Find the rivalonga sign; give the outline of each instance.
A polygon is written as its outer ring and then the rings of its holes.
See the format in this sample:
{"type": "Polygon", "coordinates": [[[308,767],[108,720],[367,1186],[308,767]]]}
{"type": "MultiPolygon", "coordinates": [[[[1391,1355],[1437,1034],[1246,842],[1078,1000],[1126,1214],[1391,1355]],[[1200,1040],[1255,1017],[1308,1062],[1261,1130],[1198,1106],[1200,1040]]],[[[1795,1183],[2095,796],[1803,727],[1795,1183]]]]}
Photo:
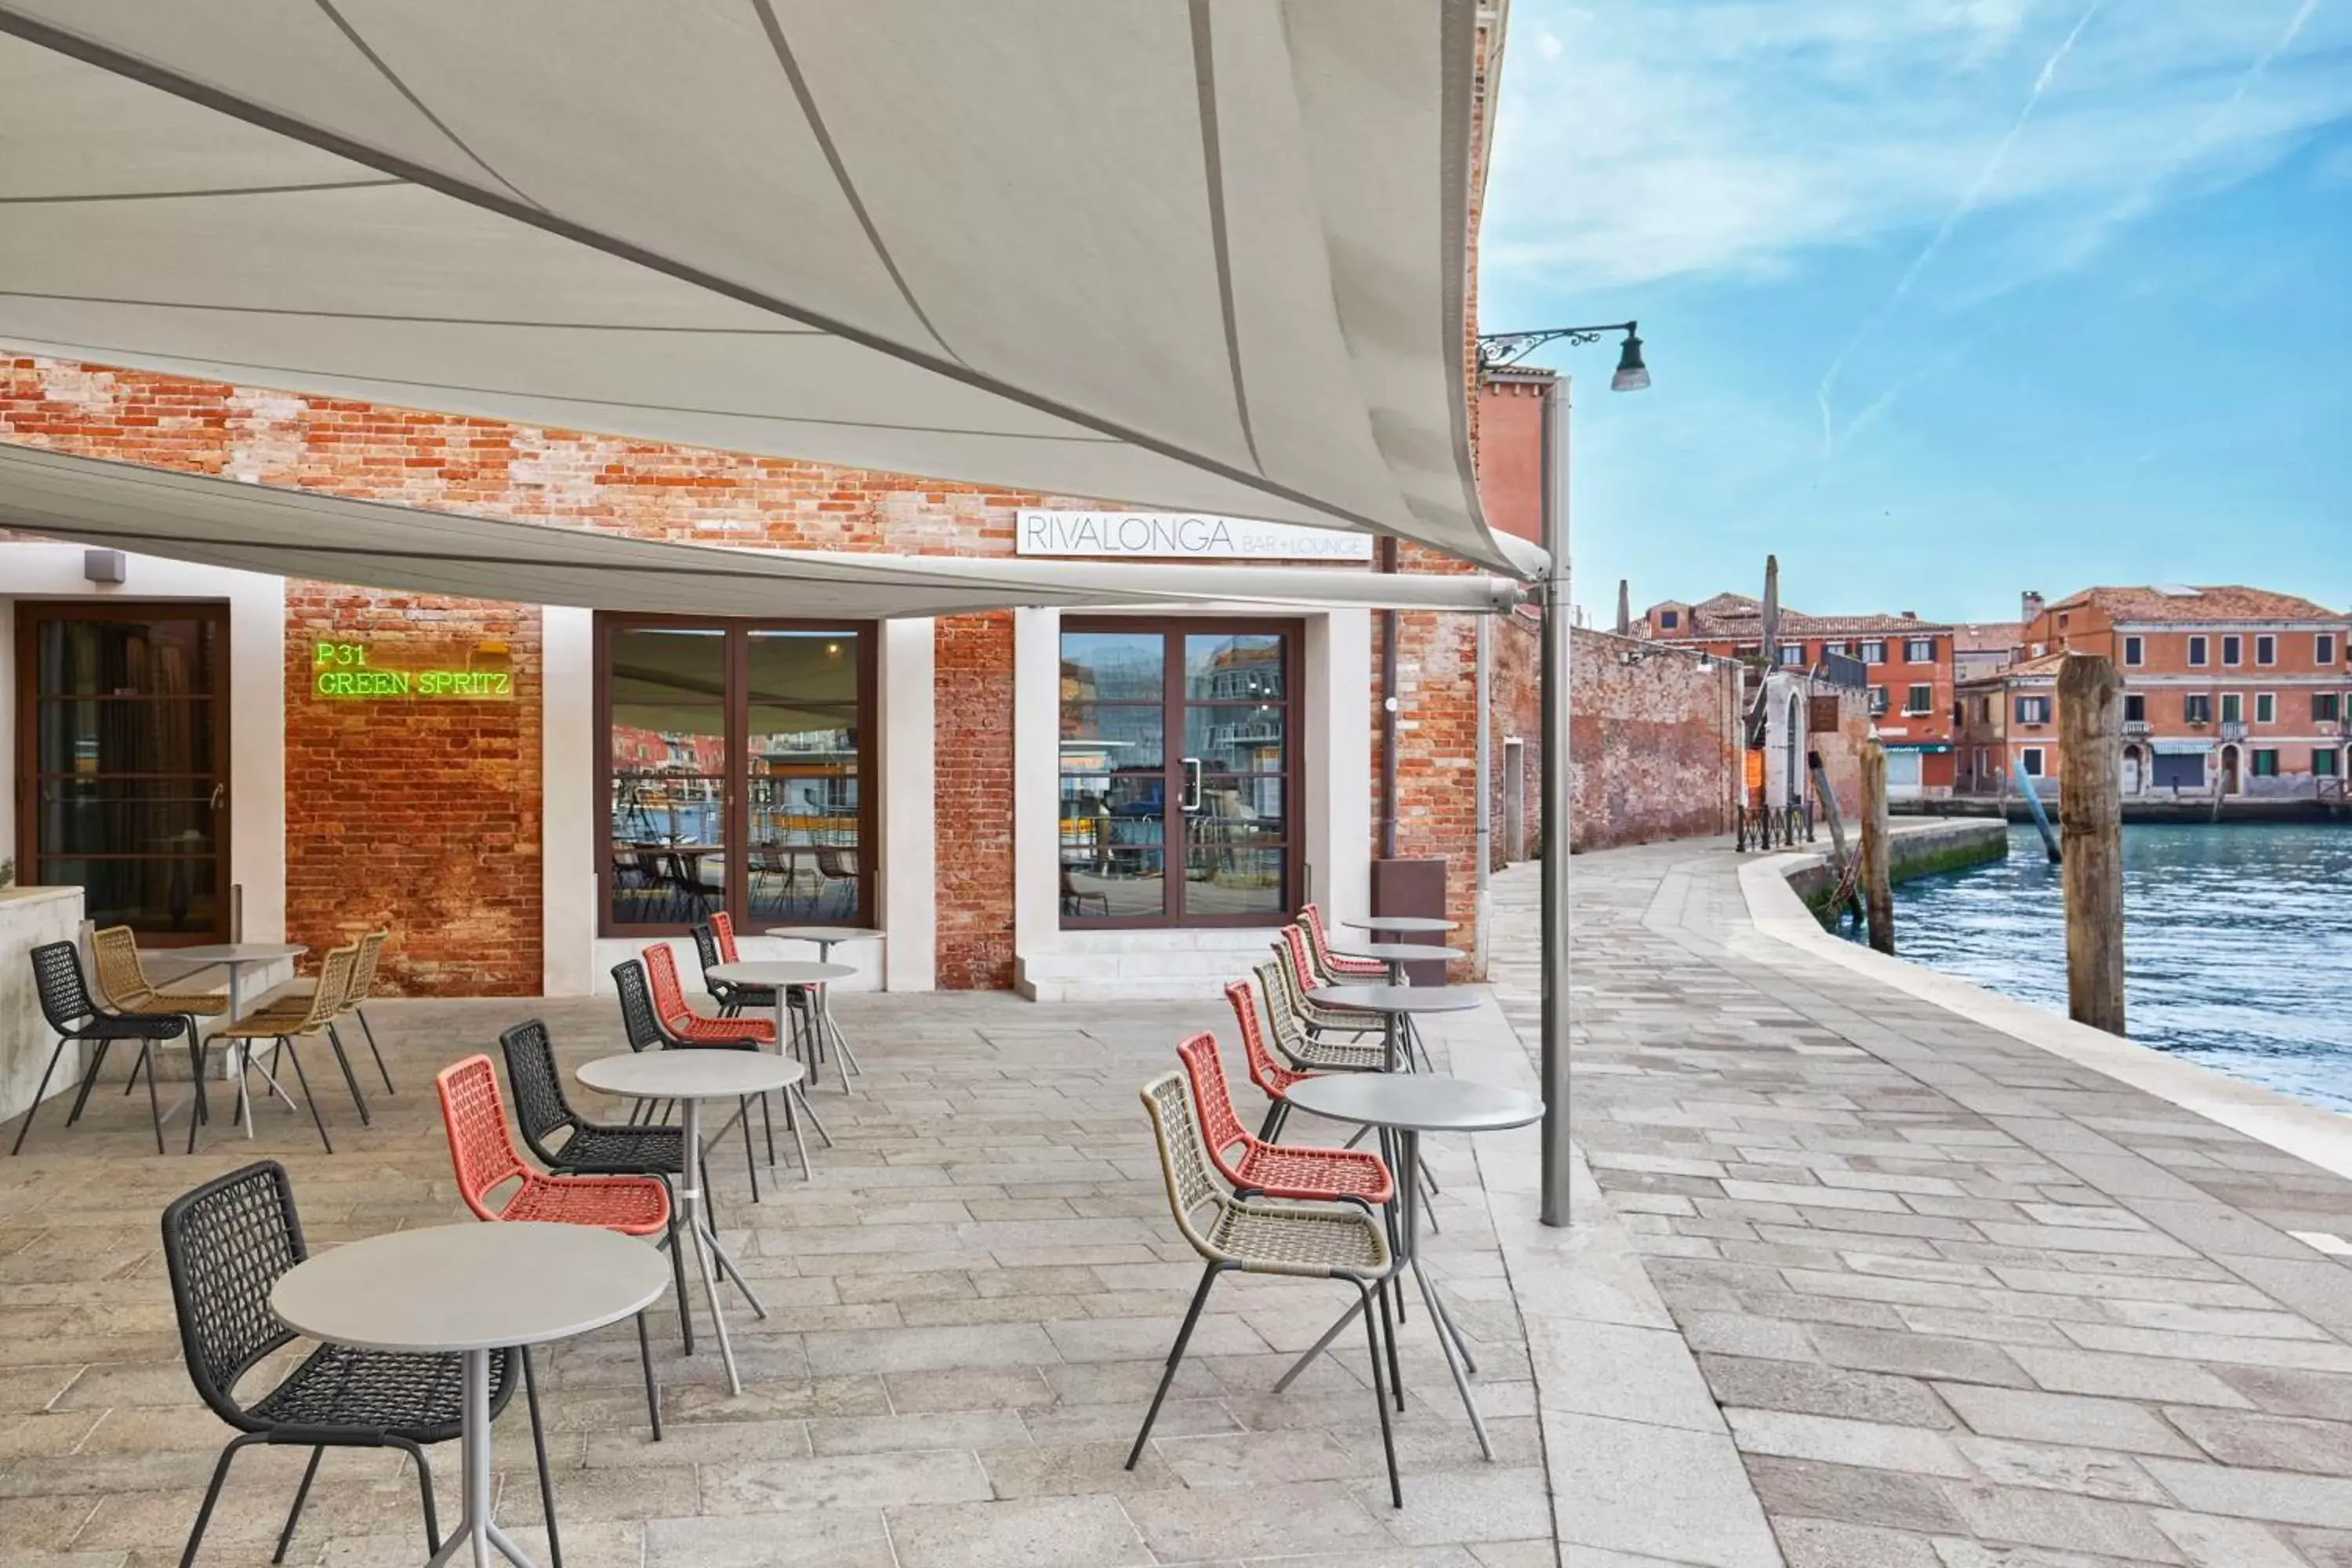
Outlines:
{"type": "Polygon", "coordinates": [[[514,695],[511,673],[504,670],[441,669],[407,670],[371,667],[367,644],[320,642],[314,647],[313,690],[316,696],[343,700],[510,700],[514,695]]]}
{"type": "Polygon", "coordinates": [[[1369,534],[1213,515],[1024,509],[1018,512],[1017,553],[1025,556],[1122,557],[1157,559],[1260,559],[1370,562],[1374,542],[1369,534]]]}

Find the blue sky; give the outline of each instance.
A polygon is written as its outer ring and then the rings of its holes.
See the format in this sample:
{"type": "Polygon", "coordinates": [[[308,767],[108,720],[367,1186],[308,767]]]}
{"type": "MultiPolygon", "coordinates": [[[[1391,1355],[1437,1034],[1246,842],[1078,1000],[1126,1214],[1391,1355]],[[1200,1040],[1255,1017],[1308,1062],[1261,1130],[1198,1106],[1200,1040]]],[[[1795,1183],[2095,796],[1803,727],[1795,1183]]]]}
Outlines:
{"type": "Polygon", "coordinates": [[[1597,621],[1612,615],[1617,578],[1631,578],[1634,605],[1760,586],[1763,554],[1779,552],[1787,602],[1821,613],[1913,609],[1934,619],[2011,617],[2023,587],[2055,595],[2095,582],[2248,582],[2352,607],[2352,0],[1514,0],[1482,254],[1481,319],[1487,331],[1640,318],[1655,385],[1638,395],[1606,391],[1613,349],[1547,350],[1532,358],[1574,374],[1578,596],[1597,621]]]}

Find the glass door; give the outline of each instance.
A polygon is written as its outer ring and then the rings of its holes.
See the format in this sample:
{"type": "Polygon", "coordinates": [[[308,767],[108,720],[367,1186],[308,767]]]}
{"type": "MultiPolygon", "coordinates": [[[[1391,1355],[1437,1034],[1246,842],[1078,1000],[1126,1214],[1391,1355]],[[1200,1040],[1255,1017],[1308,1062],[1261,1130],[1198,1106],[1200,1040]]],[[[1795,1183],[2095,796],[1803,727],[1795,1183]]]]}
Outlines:
{"type": "Polygon", "coordinates": [[[1259,622],[1117,622],[1070,619],[1061,637],[1060,910],[1066,926],[1234,925],[1278,923],[1295,913],[1298,879],[1294,699],[1298,634],[1294,624],[1259,622]]]}
{"type": "Polygon", "coordinates": [[[218,942],[230,934],[226,880],[228,808],[226,605],[18,602],[18,847],[20,876],[29,885],[80,885],[88,918],[99,926],[128,924],[152,945],[218,942]]]}

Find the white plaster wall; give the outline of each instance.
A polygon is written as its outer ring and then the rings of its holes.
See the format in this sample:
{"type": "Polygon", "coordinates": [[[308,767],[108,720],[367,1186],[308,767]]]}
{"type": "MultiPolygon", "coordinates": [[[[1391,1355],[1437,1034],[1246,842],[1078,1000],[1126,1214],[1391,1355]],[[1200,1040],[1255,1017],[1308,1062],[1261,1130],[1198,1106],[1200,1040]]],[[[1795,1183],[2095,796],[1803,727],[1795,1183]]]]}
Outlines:
{"type": "Polygon", "coordinates": [[[1350,607],[1307,619],[1306,654],[1307,859],[1309,894],[1331,919],[1370,910],[1371,822],[1371,703],[1374,693],[1370,610],[1350,607]]]}
{"type": "MultiPolygon", "coordinates": [[[[49,942],[78,940],[82,920],[82,898],[79,888],[0,889],[0,1122],[13,1120],[31,1107],[58,1040],[39,1011],[27,955],[33,947],[49,942]]],[[[78,1081],[81,1064],[80,1047],[68,1043],[48,1079],[45,1094],[51,1097],[78,1081]]]]}
{"type": "Polygon", "coordinates": [[[1014,899],[1016,965],[1024,956],[1061,950],[1066,934],[1060,930],[1059,872],[1059,700],[1060,692],[1059,611],[1052,609],[1023,609],[1014,611],[1014,899]]]}
{"type": "MultiPolygon", "coordinates": [[[[231,698],[228,719],[230,842],[229,882],[243,891],[243,939],[263,942],[285,940],[285,583],[278,577],[131,554],[123,584],[92,584],[83,576],[83,546],[42,542],[0,542],[0,595],[9,599],[226,600],[230,606],[229,647],[231,698]]],[[[13,634],[0,647],[0,719],[13,718],[13,634]]],[[[0,776],[16,777],[16,726],[0,722],[0,776]]],[[[12,784],[0,808],[2,855],[16,856],[12,784]]]]}
{"type": "Polygon", "coordinates": [[[582,996],[593,993],[597,898],[593,735],[593,615],[590,610],[550,605],[542,610],[542,992],[549,996],[582,996]]]}
{"type": "MultiPolygon", "coordinates": [[[[866,787],[881,789],[877,876],[884,943],[882,984],[889,991],[932,991],[936,984],[936,626],[929,617],[882,623],[878,675],[882,724],[878,781],[866,781],[866,787]]],[[[834,950],[844,962],[856,962],[856,949],[846,946],[834,950]]]]}

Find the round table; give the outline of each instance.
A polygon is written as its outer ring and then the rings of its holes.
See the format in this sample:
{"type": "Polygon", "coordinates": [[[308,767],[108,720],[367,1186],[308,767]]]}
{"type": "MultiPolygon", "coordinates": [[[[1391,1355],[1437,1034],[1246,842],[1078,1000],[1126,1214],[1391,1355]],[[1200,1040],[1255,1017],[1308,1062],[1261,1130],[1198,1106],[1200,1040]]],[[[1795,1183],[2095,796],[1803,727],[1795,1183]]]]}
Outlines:
{"type": "MultiPolygon", "coordinates": [[[[723,1270],[763,1321],[767,1310],[723,1247],[709,1220],[702,1186],[701,1101],[742,1100],[751,1096],[795,1089],[805,1075],[800,1062],[760,1051],[681,1047],[601,1058],[581,1066],[576,1076],[583,1086],[604,1093],[646,1101],[677,1100],[682,1110],[682,1167],[677,1187],[683,1234],[695,1249],[699,1277],[708,1298],[732,1393],[740,1394],[741,1385],[720,1304],[718,1272],[723,1270]]],[[[800,1151],[805,1175],[808,1156],[803,1143],[800,1151]]],[[[690,1302],[680,1301],[680,1313],[691,1312],[690,1302]]]]}
{"type": "Polygon", "coordinates": [[[1433,943],[1374,941],[1331,946],[1330,951],[1337,956],[1380,960],[1388,965],[1390,984],[1401,985],[1406,984],[1405,964],[1417,962],[1449,962],[1463,956],[1462,950],[1433,943]]]}
{"type": "MultiPolygon", "coordinates": [[[[227,1020],[233,1023],[242,1016],[242,974],[248,967],[292,960],[310,951],[306,945],[283,943],[236,942],[228,943],[152,950],[157,962],[186,963],[192,966],[173,976],[176,982],[217,967],[226,972],[227,1020]]],[[[249,1051],[249,1042],[233,1042],[226,1070],[237,1078],[239,1085],[237,1120],[243,1122],[248,1139],[256,1135],[245,1087],[246,1079],[236,1056],[249,1051]]],[[[265,1067],[258,1068],[266,1083],[291,1110],[296,1102],[265,1067]]]]}
{"type": "Polygon", "coordinates": [[[1342,921],[1338,923],[1355,929],[1388,935],[1425,935],[1437,934],[1457,929],[1459,922],[1441,918],[1409,916],[1375,916],[1342,921]]]}
{"type": "MultiPolygon", "coordinates": [[[[819,961],[830,963],[833,946],[847,942],[882,939],[886,933],[877,929],[816,925],[768,927],[763,934],[780,940],[810,942],[817,947],[819,961]]],[[[829,1037],[842,1061],[844,1089],[847,1093],[847,1075],[863,1072],[845,1037],[830,1015],[828,988],[820,986],[812,993],[813,1016],[822,1032],[829,1037]]]]}
{"type": "MultiPolygon", "coordinates": [[[[829,982],[854,977],[858,972],[850,965],[808,961],[745,961],[713,965],[706,972],[709,978],[735,985],[770,989],[775,997],[774,1030],[780,1051],[787,1048],[789,1039],[796,1048],[799,1041],[790,1032],[787,990],[793,987],[813,987],[809,1003],[813,1018],[807,1056],[811,1081],[814,1083],[824,1060],[826,1034],[823,1025],[824,986],[829,982]]],[[[844,1093],[850,1093],[846,1054],[835,1061],[844,1093]]]]}
{"type": "Polygon", "coordinates": [[[1404,1065],[1403,1031],[1412,1016],[1473,1010],[1481,1005],[1482,997],[1474,992],[1440,987],[1412,987],[1391,984],[1350,984],[1314,987],[1305,993],[1308,1001],[1323,1006],[1382,1015],[1389,1070],[1395,1071],[1404,1065]]]}
{"type": "Polygon", "coordinates": [[[468,1552],[471,1563],[487,1563],[492,1547],[520,1568],[530,1567],[517,1545],[492,1523],[491,1429],[488,1363],[491,1352],[568,1338],[629,1318],[658,1300],[668,1283],[670,1269],[652,1245],[599,1227],[531,1222],[464,1224],[397,1232],[350,1243],[303,1261],[278,1279],[268,1300],[275,1315],[299,1333],[329,1342],[394,1353],[461,1353],[464,1372],[462,1415],[463,1505],[461,1524],[431,1562],[446,1565],[468,1552]]]}
{"type": "MultiPolygon", "coordinates": [[[[1487,1459],[1495,1456],[1465,1373],[1476,1371],[1475,1360],[1417,1258],[1420,1210],[1420,1136],[1425,1132],[1481,1132],[1518,1128],[1542,1120],[1543,1102],[1523,1091],[1435,1074],[1407,1075],[1359,1073],[1316,1076],[1291,1085],[1284,1097],[1293,1107],[1324,1118],[1381,1129],[1390,1133],[1397,1167],[1392,1175],[1402,1211],[1399,1228],[1403,1266],[1411,1268],[1426,1304],[1448,1367],[1487,1459]]],[[[1332,1342],[1361,1309],[1360,1302],[1336,1323],[1276,1385],[1277,1393],[1332,1342]]]]}

